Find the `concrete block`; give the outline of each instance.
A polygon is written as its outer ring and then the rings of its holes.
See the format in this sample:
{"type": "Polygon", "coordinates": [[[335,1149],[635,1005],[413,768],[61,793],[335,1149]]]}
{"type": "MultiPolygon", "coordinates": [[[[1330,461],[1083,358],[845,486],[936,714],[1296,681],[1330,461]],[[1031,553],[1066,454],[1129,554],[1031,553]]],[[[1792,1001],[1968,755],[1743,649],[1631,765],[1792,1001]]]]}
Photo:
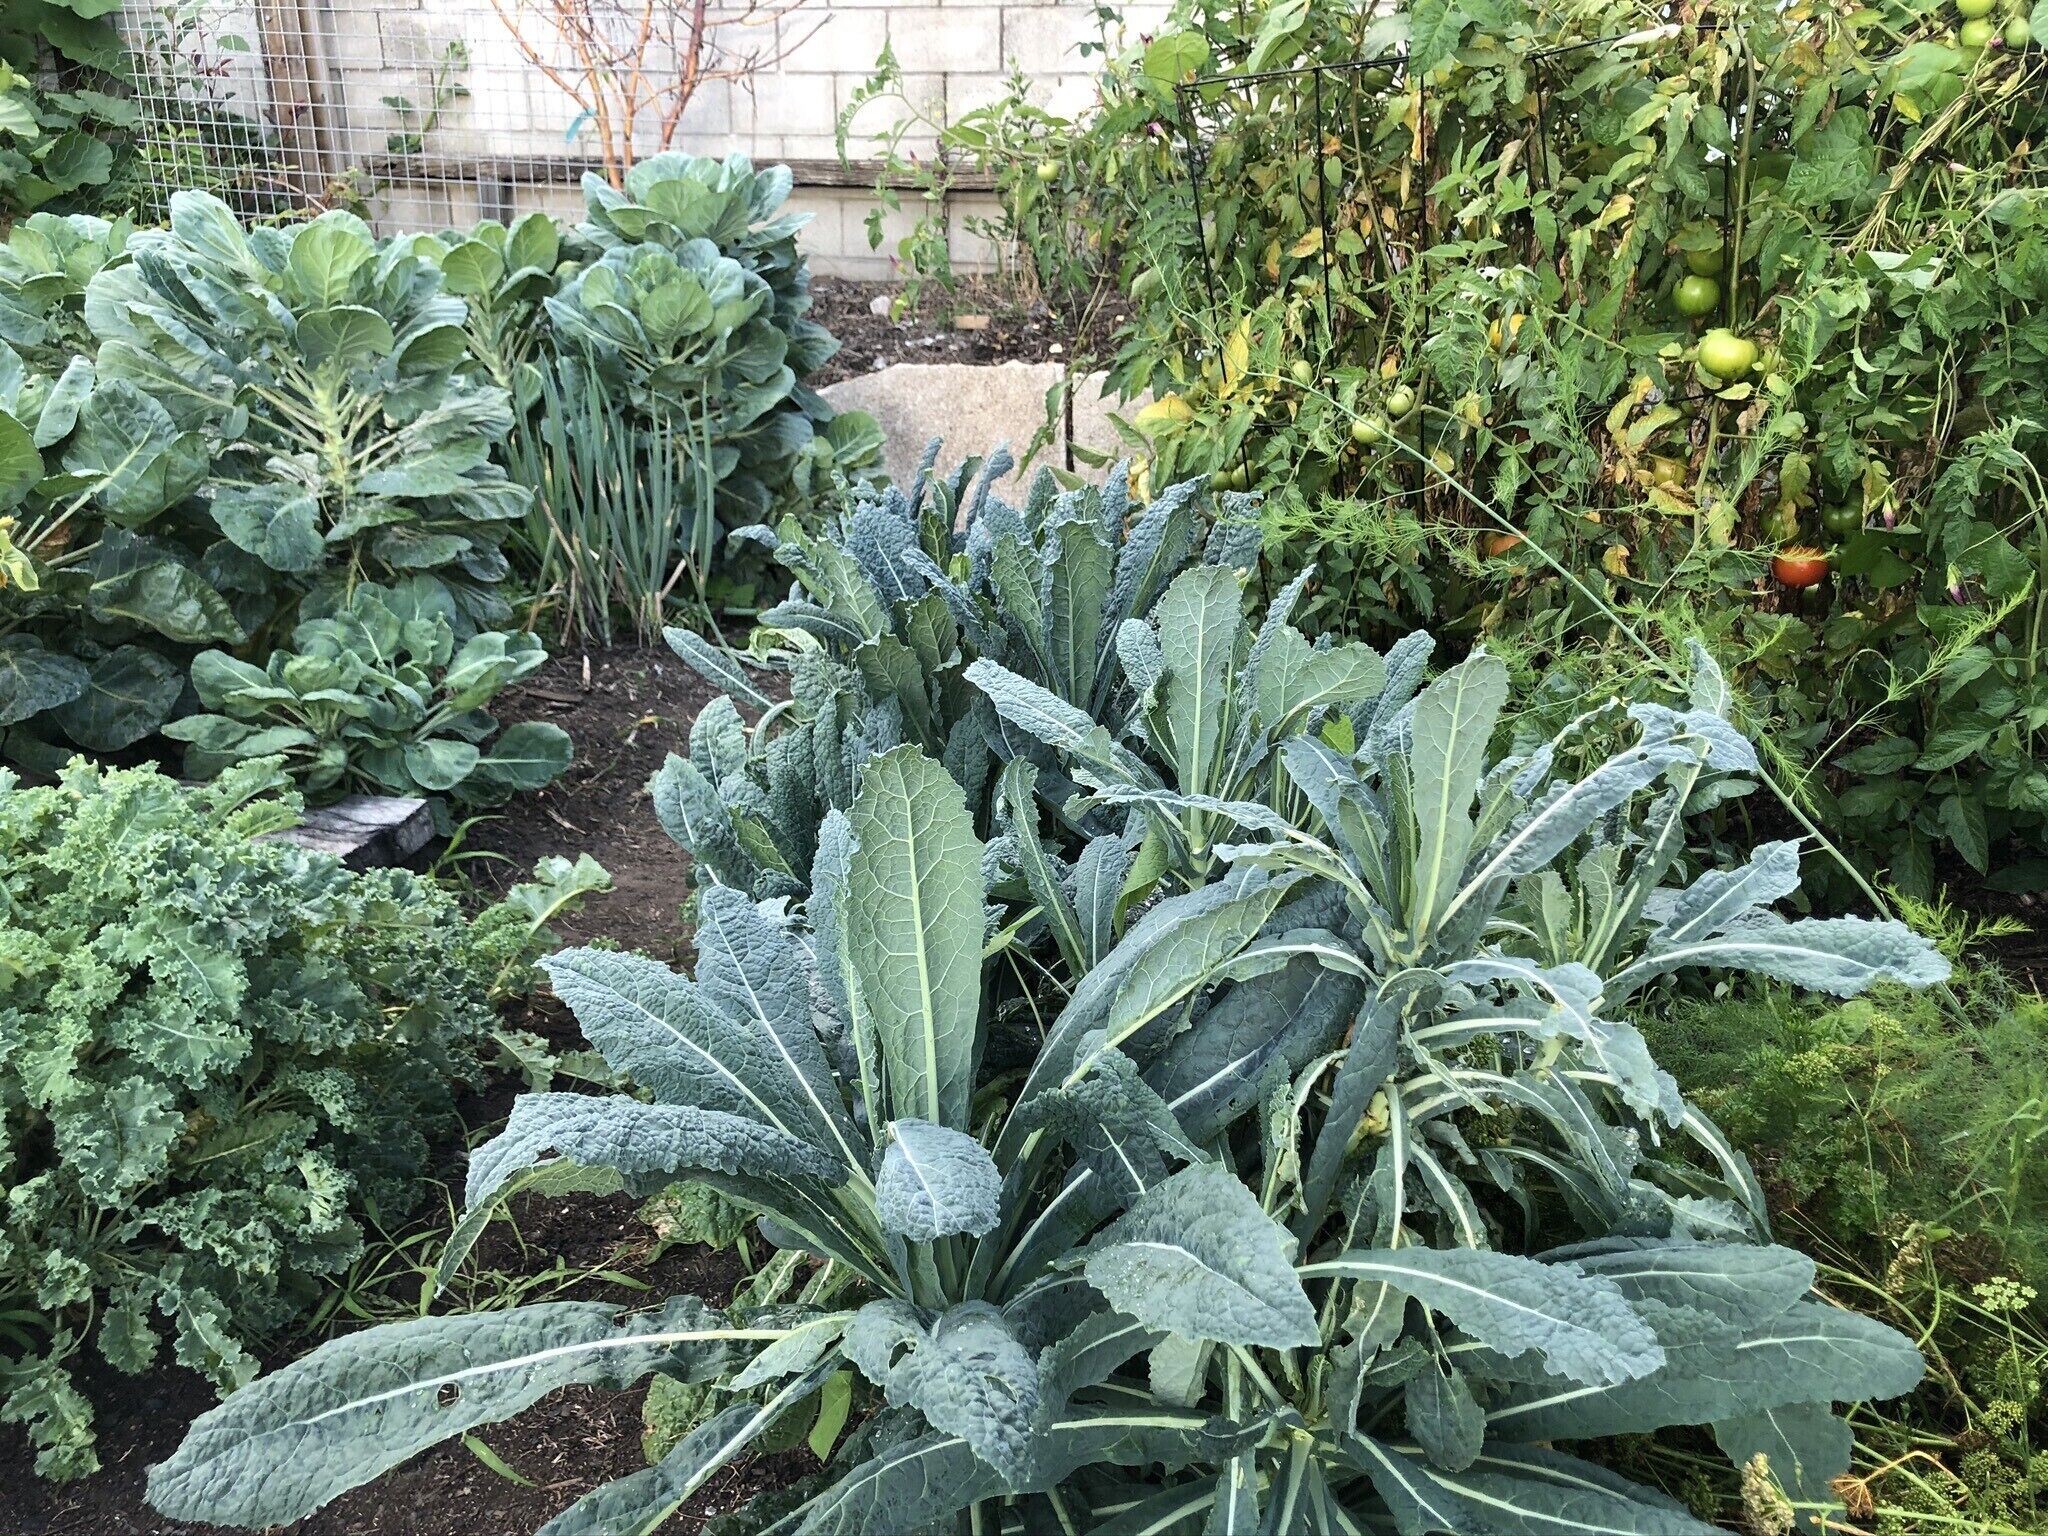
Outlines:
{"type": "Polygon", "coordinates": [[[884,280],[895,274],[897,244],[909,231],[916,216],[914,211],[882,212],[882,243],[871,247],[867,227],[868,215],[878,207],[871,193],[857,188],[798,188],[789,202],[792,210],[814,214],[813,222],[800,234],[801,245],[814,270],[824,275],[884,280]]]}
{"type": "Polygon", "coordinates": [[[817,255],[811,258],[811,268],[818,275],[862,282],[883,282],[891,280],[896,276],[896,268],[888,259],[868,254],[838,253],[817,255]]]}
{"type": "Polygon", "coordinates": [[[1033,96],[1049,113],[1071,119],[1080,117],[1090,110],[1099,95],[1096,77],[1086,74],[1069,74],[1034,82],[1033,96]]]}
{"type": "Polygon", "coordinates": [[[924,210],[922,202],[906,199],[898,208],[892,209],[879,205],[871,195],[862,194],[857,201],[850,200],[843,210],[844,238],[848,248],[896,260],[902,242],[913,235],[924,210]],[[880,245],[871,244],[871,228],[874,222],[869,215],[879,211],[880,245]]]}
{"type": "Polygon", "coordinates": [[[948,232],[949,259],[955,272],[985,272],[999,267],[1011,248],[1011,241],[992,239],[989,226],[972,217],[962,218],[954,209],[948,232]]]}
{"type": "Polygon", "coordinates": [[[756,148],[750,152],[757,161],[805,159],[830,161],[837,159],[837,143],[832,133],[812,134],[795,133],[777,136],[758,131],[755,137],[756,148]]]}
{"type": "Polygon", "coordinates": [[[786,51],[780,66],[785,74],[850,74],[861,76],[871,72],[889,37],[889,11],[882,8],[834,8],[821,13],[807,6],[777,21],[778,32],[786,51]]]}
{"type": "Polygon", "coordinates": [[[990,29],[970,17],[932,5],[898,5],[889,12],[889,36],[897,59],[905,73],[977,70],[989,68],[990,29]]]}
{"type": "Polygon", "coordinates": [[[999,69],[1019,68],[1031,76],[1070,73],[1087,68],[1076,48],[1083,41],[1095,41],[1101,34],[1088,12],[1064,8],[1010,8],[1003,10],[999,69]]]}
{"type": "Polygon", "coordinates": [[[510,188],[510,207],[499,214],[508,223],[528,212],[539,211],[548,213],[565,225],[571,226],[582,221],[585,214],[585,203],[579,188],[571,185],[518,185],[510,188]]]}
{"type": "MultiPolygon", "coordinates": [[[[575,97],[537,70],[530,71],[524,83],[527,120],[521,137],[547,143],[547,152],[568,152],[574,146],[566,136],[582,111],[575,97]]],[[[499,109],[509,113],[515,109],[516,98],[508,93],[501,107],[493,105],[494,122],[499,109]]]]}
{"type": "Polygon", "coordinates": [[[956,122],[967,114],[1007,97],[1010,92],[1010,78],[999,72],[982,72],[950,73],[946,80],[946,104],[948,121],[956,122]]]}
{"type": "Polygon", "coordinates": [[[265,836],[336,856],[351,868],[362,869],[396,864],[425,846],[433,834],[433,818],[425,799],[352,795],[328,807],[307,811],[301,826],[265,836]]]}
{"type": "MultiPolygon", "coordinates": [[[[425,22],[461,38],[469,61],[459,77],[475,95],[493,94],[515,98],[524,94],[523,87],[529,78],[540,78],[542,73],[530,63],[513,32],[485,8],[480,15],[445,6],[428,12],[425,22]]],[[[523,32],[545,50],[555,42],[553,32],[537,22],[527,26],[523,32]]]]}
{"type": "MultiPolygon", "coordinates": [[[[736,149],[747,149],[753,137],[752,104],[746,93],[727,81],[709,81],[700,86],[684,110],[668,145],[672,149],[700,155],[722,156],[736,149]]],[[[660,126],[657,113],[647,113],[639,125],[638,143],[649,153],[659,145],[660,126]]]]}
{"type": "MultiPolygon", "coordinates": [[[[942,74],[904,74],[899,93],[869,100],[852,114],[847,137],[849,153],[858,158],[870,152],[876,139],[906,119],[908,103],[929,119],[941,118],[945,109],[945,78],[942,74]]],[[[922,154],[933,153],[937,147],[935,134],[921,130],[905,137],[900,148],[922,154]]],[[[836,81],[838,106],[842,112],[849,106],[862,80],[848,75],[836,81]]]]}
{"type": "MultiPolygon", "coordinates": [[[[741,90],[751,96],[752,128],[756,136],[786,140],[799,137],[822,138],[829,144],[834,132],[837,110],[837,93],[832,85],[808,76],[794,76],[774,72],[754,76],[741,90]]],[[[785,151],[793,155],[808,152],[785,151]]]]}
{"type": "Polygon", "coordinates": [[[1127,418],[1146,402],[1149,396],[1123,403],[1108,388],[1108,375],[1105,371],[1075,375],[1072,384],[1071,441],[1074,446],[1107,456],[1113,461],[1129,456],[1132,450],[1108,419],[1112,411],[1127,418]]]}
{"type": "Polygon", "coordinates": [[[388,230],[429,231],[452,227],[459,222],[473,222],[473,218],[459,221],[450,201],[455,191],[469,192],[468,188],[430,187],[393,185],[385,188],[376,200],[375,212],[377,227],[388,230]]]}
{"type": "Polygon", "coordinates": [[[696,133],[748,133],[752,131],[754,102],[751,94],[734,82],[719,80],[700,84],[682,113],[678,131],[696,133]]]}
{"type": "Polygon", "coordinates": [[[448,44],[445,37],[437,41],[423,12],[380,12],[357,18],[330,38],[334,61],[344,71],[379,68],[386,73],[375,84],[377,94],[415,95],[415,87],[425,90],[427,73],[448,44]],[[363,28],[364,21],[373,22],[374,33],[363,28]]]}
{"type": "Polygon", "coordinates": [[[1014,243],[992,233],[1006,228],[1000,201],[991,194],[961,193],[948,200],[948,247],[950,260],[957,271],[976,272],[993,270],[1003,265],[1014,243]]]}
{"type": "MultiPolygon", "coordinates": [[[[1046,422],[1046,393],[1062,380],[1060,365],[1012,362],[991,366],[964,364],[899,364],[829,386],[822,392],[837,408],[866,410],[877,419],[885,439],[884,464],[891,479],[908,484],[927,442],[935,436],[943,438],[942,462],[953,463],[966,456],[984,454],[1005,441],[1020,459],[1046,422]]],[[[1011,493],[1020,488],[1024,471],[1017,471],[998,484],[1011,493]]]]}
{"type": "MultiPolygon", "coordinates": [[[[810,221],[799,233],[799,245],[815,267],[821,254],[838,252],[846,247],[847,239],[844,229],[843,200],[839,189],[827,189],[796,187],[785,205],[785,211],[809,215],[810,221]]],[[[865,242],[861,241],[861,250],[865,253],[865,242]]]]}

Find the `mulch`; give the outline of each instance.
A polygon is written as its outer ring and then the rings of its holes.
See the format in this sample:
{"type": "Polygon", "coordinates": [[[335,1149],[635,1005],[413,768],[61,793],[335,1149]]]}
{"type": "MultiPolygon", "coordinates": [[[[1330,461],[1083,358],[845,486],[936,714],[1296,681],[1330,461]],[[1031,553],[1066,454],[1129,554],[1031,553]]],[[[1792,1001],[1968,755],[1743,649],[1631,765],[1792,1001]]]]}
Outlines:
{"type": "MultiPolygon", "coordinates": [[[[465,830],[454,852],[483,900],[522,878],[545,855],[591,853],[612,873],[614,888],[555,926],[566,943],[603,939],[680,963],[692,951],[681,911],[689,890],[687,860],[655,820],[645,783],[671,750],[685,750],[689,724],[714,691],[668,650],[631,647],[563,652],[498,703],[502,720],[547,719],[564,726],[576,742],[576,763],[552,786],[465,830]]],[[[292,1536],[529,1536],[587,1490],[642,1468],[642,1390],[569,1389],[477,1435],[523,1482],[506,1479],[458,1440],[437,1447],[284,1530],[292,1536]]],[[[96,1411],[101,1472],[67,1485],[53,1485],[33,1475],[31,1450],[20,1428],[0,1425],[0,1536],[212,1536],[219,1528],[163,1519],[143,1502],[146,1469],[175,1449],[191,1420],[216,1404],[212,1388],[194,1372],[166,1363],[137,1378],[114,1372],[88,1348],[75,1361],[96,1411]]],[[[658,1253],[627,1197],[520,1198],[513,1203],[514,1223],[495,1223],[474,1254],[468,1272],[526,1275],[596,1271],[546,1299],[600,1300],[640,1308],[685,1291],[722,1304],[742,1274],[736,1256],[688,1244],[658,1253]]],[[[716,1476],[671,1527],[682,1532],[816,1466],[800,1450],[739,1463],[716,1476]]],[[[545,997],[518,1020],[563,1050],[581,1044],[573,1019],[545,997]]],[[[501,1081],[461,1106],[473,1136],[494,1128],[508,1109],[514,1085],[501,1081]]],[[[459,1188],[465,1153],[449,1147],[436,1177],[459,1188]]],[[[274,1369],[319,1341],[303,1337],[278,1350],[265,1364],[274,1369]]],[[[380,1294],[394,1312],[413,1299],[398,1284],[380,1294]]]]}
{"type": "Polygon", "coordinates": [[[843,342],[840,351],[804,383],[819,388],[896,363],[949,363],[1056,362],[1071,366],[1103,366],[1115,354],[1115,330],[1126,316],[1125,300],[1112,289],[1048,302],[985,279],[963,279],[953,291],[925,284],[910,312],[901,318],[875,312],[876,299],[893,300],[905,291],[905,284],[814,277],[812,316],[843,342]]]}

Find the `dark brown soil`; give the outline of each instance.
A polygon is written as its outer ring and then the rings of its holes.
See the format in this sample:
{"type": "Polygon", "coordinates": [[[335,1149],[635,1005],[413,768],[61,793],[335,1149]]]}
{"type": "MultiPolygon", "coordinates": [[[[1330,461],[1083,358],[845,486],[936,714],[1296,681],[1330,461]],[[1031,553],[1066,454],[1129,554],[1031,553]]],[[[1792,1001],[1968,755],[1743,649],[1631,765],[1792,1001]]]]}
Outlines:
{"type": "MultiPolygon", "coordinates": [[[[570,1388],[477,1437],[530,1486],[504,1478],[458,1440],[436,1448],[282,1531],[294,1536],[528,1536],[589,1489],[645,1466],[640,1444],[643,1389],[625,1393],[570,1388]]],[[[137,1379],[89,1369],[85,1388],[97,1405],[101,1473],[57,1488],[34,1477],[24,1439],[14,1430],[0,1436],[0,1487],[8,1490],[0,1521],[5,1536],[213,1536],[221,1529],[161,1518],[142,1501],[146,1469],[173,1451],[189,1422],[217,1401],[210,1387],[193,1372],[169,1367],[137,1379]]],[[[635,1218],[636,1203],[623,1197],[516,1201],[517,1230],[500,1223],[479,1247],[470,1272],[607,1271],[533,1299],[606,1300],[633,1307],[685,1290],[723,1303],[740,1273],[733,1257],[693,1246],[675,1248],[649,1262],[646,1228],[635,1218]]],[[[674,1528],[680,1532],[816,1465],[800,1451],[736,1464],[715,1477],[674,1528]]],[[[403,1294],[381,1297],[396,1316],[403,1294]]]]}
{"type": "Polygon", "coordinates": [[[656,819],[645,785],[671,751],[686,752],[689,723],[716,692],[668,649],[628,647],[566,652],[553,656],[541,671],[500,700],[494,711],[504,722],[539,718],[562,726],[574,740],[575,762],[556,782],[534,795],[521,796],[492,819],[471,828],[458,851],[490,855],[466,860],[465,871],[487,894],[529,877],[535,862],[544,856],[590,854],[612,874],[613,890],[588,902],[581,913],[553,925],[567,943],[601,936],[674,962],[686,953],[678,911],[688,894],[687,859],[656,819]]]}
{"type": "Polygon", "coordinates": [[[892,299],[904,291],[904,284],[815,277],[813,316],[843,342],[839,352],[805,382],[817,388],[895,363],[997,363],[1009,361],[1101,364],[1114,354],[1114,328],[1124,317],[1123,300],[1111,290],[1054,305],[984,280],[968,279],[951,291],[927,284],[912,312],[900,320],[873,313],[876,298],[892,299]],[[985,328],[961,329],[957,321],[986,319],[985,328]]]}

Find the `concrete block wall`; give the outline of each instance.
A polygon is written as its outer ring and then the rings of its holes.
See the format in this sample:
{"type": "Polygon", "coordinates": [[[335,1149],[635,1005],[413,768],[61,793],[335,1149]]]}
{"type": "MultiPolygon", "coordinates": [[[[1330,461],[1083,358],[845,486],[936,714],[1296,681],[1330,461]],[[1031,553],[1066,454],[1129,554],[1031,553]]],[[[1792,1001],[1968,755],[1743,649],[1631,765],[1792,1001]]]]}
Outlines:
{"type": "MultiPolygon", "coordinates": [[[[449,74],[465,92],[444,102],[421,147],[424,175],[393,174],[373,205],[384,228],[445,226],[538,206],[572,214],[581,202],[572,185],[447,178],[446,168],[483,158],[590,158],[596,150],[573,100],[525,57],[488,0],[215,0],[200,44],[218,54],[222,66],[208,89],[236,111],[266,113],[264,53],[277,45],[265,16],[304,15],[323,154],[337,168],[386,158],[391,136],[421,128],[437,65],[457,54],[466,62],[449,74]]],[[[949,122],[1003,95],[1012,71],[1028,77],[1032,98],[1053,111],[1075,112],[1091,100],[1102,45],[1116,49],[1164,16],[1167,5],[1144,0],[1107,24],[1087,0],[803,0],[745,45],[775,60],[744,82],[713,81],[700,88],[672,142],[693,153],[744,152],[758,161],[827,162],[836,160],[835,127],[888,46],[902,71],[902,95],[929,122],[949,122]]],[[[885,278],[912,214],[887,215],[881,249],[870,248],[866,222],[875,200],[866,187],[800,185],[794,201],[814,216],[806,240],[816,270],[885,278]]],[[[875,153],[874,137],[906,118],[906,100],[887,96],[868,103],[852,121],[847,153],[858,161],[875,153]]],[[[992,253],[964,223],[994,207],[986,195],[960,194],[950,210],[955,261],[967,267],[986,264],[992,253]]],[[[146,0],[128,0],[131,32],[159,14],[146,0]]],[[[934,134],[921,128],[901,146],[924,156],[934,151],[934,134]]],[[[498,0],[516,14],[519,0],[498,0]]]]}

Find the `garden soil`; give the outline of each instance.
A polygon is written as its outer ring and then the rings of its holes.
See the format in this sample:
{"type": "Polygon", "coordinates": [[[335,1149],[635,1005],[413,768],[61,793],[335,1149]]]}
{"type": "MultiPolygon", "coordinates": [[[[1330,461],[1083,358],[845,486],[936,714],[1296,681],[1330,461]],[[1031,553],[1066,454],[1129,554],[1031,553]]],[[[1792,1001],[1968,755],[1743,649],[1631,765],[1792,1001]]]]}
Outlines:
{"type": "Polygon", "coordinates": [[[689,895],[688,858],[660,827],[646,785],[671,752],[686,752],[690,724],[716,691],[666,647],[597,649],[550,646],[555,653],[541,670],[498,700],[495,712],[502,721],[543,720],[562,726],[574,742],[575,760],[562,776],[537,794],[523,795],[464,833],[452,851],[467,877],[488,897],[529,876],[537,859],[589,853],[612,874],[613,889],[553,926],[566,943],[602,938],[679,963],[689,954],[679,910],[689,895]]]}
{"type": "MultiPolygon", "coordinates": [[[[436,1448],[278,1532],[282,1536],[529,1536],[586,1491],[646,1466],[640,1443],[643,1390],[621,1393],[572,1387],[510,1420],[478,1432],[489,1452],[524,1481],[508,1480],[458,1440],[436,1448]]],[[[209,1385],[191,1371],[165,1366],[138,1378],[87,1368],[85,1387],[97,1404],[102,1472],[74,1483],[55,1487],[34,1477],[25,1439],[13,1428],[0,1432],[0,1532],[7,1536],[226,1536],[221,1528],[163,1519],[144,1502],[145,1470],[174,1451],[190,1421],[217,1401],[209,1385]]],[[[518,1240],[499,1228],[477,1265],[523,1266],[542,1275],[559,1260],[567,1272],[610,1263],[644,1233],[629,1199],[517,1201],[518,1240]]],[[[731,1258],[696,1247],[676,1250],[636,1273],[629,1256],[613,1271],[636,1284],[599,1279],[536,1295],[534,1299],[611,1300],[630,1307],[683,1290],[723,1302],[738,1275],[731,1258]]],[[[717,1475],[670,1528],[684,1534],[764,1489],[785,1484],[817,1466],[806,1451],[738,1463],[717,1475]]]]}
{"type": "Polygon", "coordinates": [[[815,389],[872,372],[894,363],[1090,363],[1101,366],[1115,355],[1115,326],[1125,318],[1124,301],[1111,290],[1055,305],[1018,294],[984,280],[967,280],[952,292],[927,284],[910,312],[900,319],[875,312],[876,300],[891,301],[904,291],[904,284],[813,277],[813,316],[843,342],[839,352],[804,382],[815,389]],[[974,329],[962,329],[957,323],[963,316],[974,329]]]}

